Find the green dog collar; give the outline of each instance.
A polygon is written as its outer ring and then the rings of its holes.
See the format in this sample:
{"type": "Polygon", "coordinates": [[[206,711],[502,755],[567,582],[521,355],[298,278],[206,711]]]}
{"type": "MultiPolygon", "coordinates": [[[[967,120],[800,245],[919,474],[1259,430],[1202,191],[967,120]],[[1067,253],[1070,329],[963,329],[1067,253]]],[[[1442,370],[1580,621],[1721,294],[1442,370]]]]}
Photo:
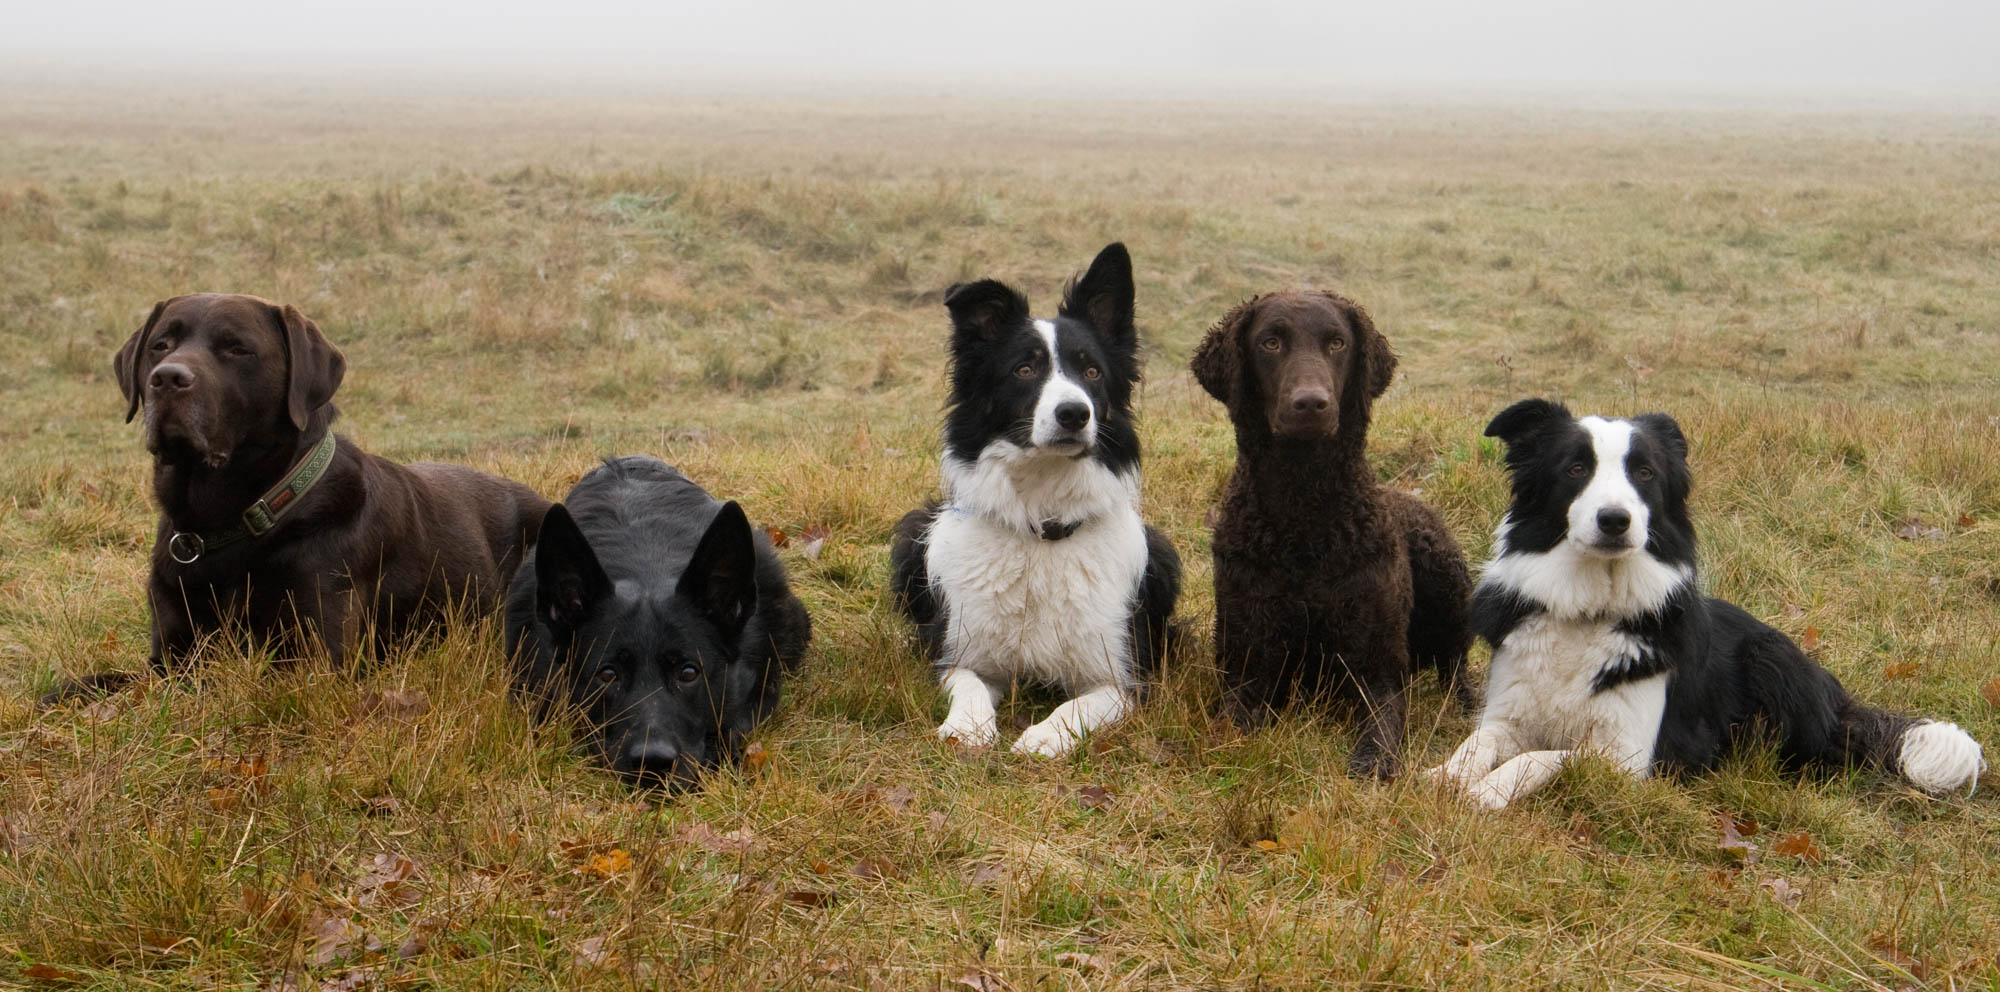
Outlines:
{"type": "Polygon", "coordinates": [[[329,430],[322,439],[290,473],[241,514],[241,525],[206,534],[187,531],[176,531],[169,537],[168,550],[173,560],[184,565],[194,563],[207,554],[247,539],[261,537],[272,530],[285,515],[324,475],[331,463],[337,445],[334,434],[329,430]]]}

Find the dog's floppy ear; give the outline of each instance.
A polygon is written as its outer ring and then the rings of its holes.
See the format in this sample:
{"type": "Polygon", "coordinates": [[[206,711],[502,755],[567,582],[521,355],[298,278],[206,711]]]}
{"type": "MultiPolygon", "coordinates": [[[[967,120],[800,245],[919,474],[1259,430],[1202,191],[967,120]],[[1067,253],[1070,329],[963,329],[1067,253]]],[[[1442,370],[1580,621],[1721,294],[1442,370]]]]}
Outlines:
{"type": "Polygon", "coordinates": [[[1134,312],[1135,292],[1131,260],[1125,245],[1115,242],[1102,249],[1082,276],[1073,279],[1065,289],[1058,313],[1062,316],[1084,321],[1116,343],[1129,344],[1135,341],[1134,312]]]}
{"type": "Polygon", "coordinates": [[[537,616],[561,633],[572,634],[582,625],[601,600],[611,592],[612,585],[584,535],[562,503],[553,503],[544,514],[535,550],[537,616]]]}
{"type": "Polygon", "coordinates": [[[281,329],[289,359],[288,413],[295,427],[302,430],[308,425],[313,411],[329,402],[342,381],[345,365],[343,354],[325,338],[316,324],[293,306],[271,304],[272,312],[281,329]]]}
{"type": "Polygon", "coordinates": [[[677,593],[697,604],[730,642],[738,640],[754,611],[757,600],[755,551],[750,524],[739,504],[730,500],[716,513],[677,585],[677,593]]]}
{"type": "Polygon", "coordinates": [[[1367,395],[1372,399],[1380,397],[1392,383],[1398,361],[1385,337],[1378,332],[1370,315],[1364,306],[1347,298],[1334,294],[1326,294],[1346,315],[1357,339],[1357,343],[1362,351],[1367,395]]]}
{"type": "Polygon", "coordinates": [[[1377,331],[1371,315],[1364,306],[1340,294],[1315,290],[1313,294],[1331,304],[1344,315],[1355,336],[1355,344],[1360,356],[1355,368],[1350,374],[1357,377],[1369,400],[1379,398],[1392,383],[1398,360],[1385,337],[1377,331]]]}
{"type": "Polygon", "coordinates": [[[154,328],[170,300],[157,302],[143,325],[129,337],[114,356],[113,369],[121,391],[128,404],[125,420],[128,424],[139,410],[144,389],[141,377],[145,360],[147,343],[154,328]]]}
{"type": "Polygon", "coordinates": [[[948,290],[944,301],[952,316],[955,334],[981,340],[991,340],[1004,331],[1017,327],[1029,319],[1028,303],[1024,295],[995,280],[988,279],[975,282],[955,285],[948,290]]]}
{"type": "Polygon", "coordinates": [[[1231,309],[1213,326],[1198,346],[1189,365],[1198,382],[1211,396],[1233,409],[1237,406],[1241,377],[1241,338],[1257,309],[1261,296],[1254,296],[1231,309]]]}
{"type": "Polygon", "coordinates": [[[1508,445],[1507,460],[1510,465],[1519,465],[1526,460],[1533,446],[1532,439],[1553,425],[1570,422],[1574,417],[1563,404],[1539,398],[1519,401],[1500,412],[1489,423],[1484,432],[1485,436],[1499,438],[1508,445]]]}

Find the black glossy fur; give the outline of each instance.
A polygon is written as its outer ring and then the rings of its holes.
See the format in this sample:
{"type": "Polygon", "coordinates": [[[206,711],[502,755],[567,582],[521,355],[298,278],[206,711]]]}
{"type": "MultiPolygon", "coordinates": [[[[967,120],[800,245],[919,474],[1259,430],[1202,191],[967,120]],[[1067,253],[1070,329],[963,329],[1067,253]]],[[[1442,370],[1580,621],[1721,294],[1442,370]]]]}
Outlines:
{"type": "Polygon", "coordinates": [[[765,535],[755,532],[736,502],[720,503],[668,465],[644,455],[610,460],[578,481],[564,503],[550,507],[536,548],[514,579],[506,611],[506,638],[518,665],[517,687],[549,703],[575,705],[593,729],[593,743],[608,765],[634,782],[689,784],[703,771],[739,754],[747,733],[777,705],[782,679],[797,668],[810,637],[810,623],[765,535]]]}

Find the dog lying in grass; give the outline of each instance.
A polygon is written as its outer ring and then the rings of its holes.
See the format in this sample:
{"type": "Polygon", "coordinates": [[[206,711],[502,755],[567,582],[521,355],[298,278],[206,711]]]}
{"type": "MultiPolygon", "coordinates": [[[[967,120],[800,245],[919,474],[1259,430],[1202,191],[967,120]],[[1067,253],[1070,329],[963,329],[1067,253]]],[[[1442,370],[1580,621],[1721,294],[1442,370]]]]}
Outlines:
{"type": "MultiPolygon", "coordinates": [[[[477,616],[496,608],[525,547],[534,541],[548,502],[524,485],[462,466],[432,463],[404,465],[366,453],[330,429],[339,412],[331,401],[344,376],[345,359],[314,323],[295,308],[244,295],[194,294],[162,301],[119,350],[112,364],[131,420],[144,408],[144,444],[153,457],[153,494],[161,509],[148,586],[152,620],[150,665],[161,672],[183,660],[202,637],[229,629],[287,658],[316,649],[338,660],[372,630],[374,648],[424,628],[453,607],[477,616]]],[[[43,701],[122,684],[131,673],[104,673],[70,683],[43,701]]]]}
{"type": "Polygon", "coordinates": [[[1633,777],[1709,770],[1741,742],[1768,735],[1787,767],[1875,766],[1932,793],[1972,786],[1985,766],[1981,745],[1954,724],[1910,717],[1863,705],[1785,636],[1733,604],[1702,595],[1697,581],[1695,535],[1686,506],[1691,484],[1687,441],[1677,422],[1662,413],[1630,418],[1576,417],[1560,404],[1533,398],[1510,406],[1492,420],[1484,433],[1505,441],[1513,496],[1473,602],[1474,627],[1493,649],[1485,706],[1477,729],[1433,775],[1488,809],[1500,809],[1544,786],[1580,750],[1600,753],[1633,777]]]}
{"type": "Polygon", "coordinates": [[[738,503],[717,501],[670,466],[646,455],[609,460],[583,477],[541,522],[541,539],[513,581],[506,614],[506,639],[517,665],[517,687],[548,705],[574,705],[588,723],[594,747],[610,767],[636,784],[684,786],[740,751],[750,730],[778,703],[782,679],[797,668],[810,637],[810,619],[764,534],[753,530],[738,503]]]}

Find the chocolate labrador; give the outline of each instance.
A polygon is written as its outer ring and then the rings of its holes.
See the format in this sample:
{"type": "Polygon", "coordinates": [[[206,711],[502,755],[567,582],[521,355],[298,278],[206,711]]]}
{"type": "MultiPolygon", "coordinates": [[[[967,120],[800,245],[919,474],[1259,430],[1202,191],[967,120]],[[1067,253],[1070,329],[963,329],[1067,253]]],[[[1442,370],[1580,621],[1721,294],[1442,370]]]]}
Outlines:
{"type": "MultiPolygon", "coordinates": [[[[343,356],[297,308],[245,295],[194,294],[163,301],[115,355],[114,367],[130,420],[144,407],[144,443],[154,459],[153,490],[161,509],[148,590],[152,619],[151,664],[161,672],[184,660],[200,638],[225,629],[293,658],[317,646],[336,659],[344,657],[364,632],[373,632],[372,650],[425,627],[451,605],[479,615],[496,608],[550,504],[525,485],[460,466],[431,463],[404,465],[366,453],[330,430],[338,412],[331,400],[346,370],[343,356]]],[[[115,672],[74,682],[45,698],[50,702],[86,689],[114,687],[132,676],[115,672]]]]}

